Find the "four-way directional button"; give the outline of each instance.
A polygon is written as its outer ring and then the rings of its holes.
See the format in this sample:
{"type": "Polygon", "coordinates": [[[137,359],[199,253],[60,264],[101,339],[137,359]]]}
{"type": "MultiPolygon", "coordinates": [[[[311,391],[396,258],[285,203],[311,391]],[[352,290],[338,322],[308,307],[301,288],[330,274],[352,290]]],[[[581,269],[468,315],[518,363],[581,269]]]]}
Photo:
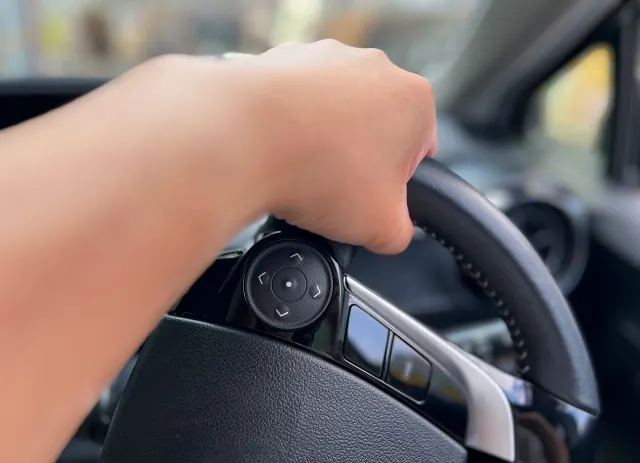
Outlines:
{"type": "Polygon", "coordinates": [[[280,308],[276,308],[275,311],[276,315],[280,318],[282,318],[288,315],[289,315],[289,309],[286,307],[278,307],[280,308]]]}
{"type": "Polygon", "coordinates": [[[283,331],[295,331],[309,326],[317,321],[329,306],[333,292],[333,275],[328,259],[311,245],[298,240],[283,239],[275,235],[264,240],[274,240],[266,245],[266,241],[252,252],[248,254],[243,279],[243,293],[248,306],[260,321],[272,328],[283,331]]]}
{"type": "Polygon", "coordinates": [[[314,299],[318,298],[322,293],[322,292],[319,286],[317,285],[313,285],[311,289],[311,297],[314,299]]]}

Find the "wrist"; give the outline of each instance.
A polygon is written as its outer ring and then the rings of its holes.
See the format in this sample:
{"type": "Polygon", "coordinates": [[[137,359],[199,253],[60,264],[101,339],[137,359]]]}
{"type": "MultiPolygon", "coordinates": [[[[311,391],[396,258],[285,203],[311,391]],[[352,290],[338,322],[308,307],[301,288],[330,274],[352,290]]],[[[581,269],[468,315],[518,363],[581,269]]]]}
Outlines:
{"type": "Polygon", "coordinates": [[[173,197],[169,198],[178,215],[213,234],[234,234],[253,219],[269,211],[273,203],[274,177],[269,161],[274,150],[266,139],[260,99],[252,97],[260,92],[246,71],[216,61],[185,56],[165,56],[147,62],[124,78],[122,87],[127,87],[126,81],[131,81],[130,92],[145,90],[145,94],[135,96],[136,105],[122,117],[128,125],[136,125],[139,129],[137,138],[143,146],[139,150],[143,163],[161,169],[149,177],[158,176],[157,187],[164,191],[167,185],[180,185],[169,188],[173,197]]]}
{"type": "Polygon", "coordinates": [[[248,59],[244,60],[218,62],[214,71],[217,76],[214,89],[216,105],[215,111],[225,119],[216,125],[221,133],[220,138],[232,144],[223,150],[240,163],[241,181],[248,181],[246,194],[261,196],[255,202],[261,206],[260,213],[279,213],[292,193],[300,163],[304,162],[309,146],[314,146],[305,130],[309,124],[300,121],[292,103],[295,98],[291,89],[295,84],[289,75],[280,68],[270,69],[248,59]]]}

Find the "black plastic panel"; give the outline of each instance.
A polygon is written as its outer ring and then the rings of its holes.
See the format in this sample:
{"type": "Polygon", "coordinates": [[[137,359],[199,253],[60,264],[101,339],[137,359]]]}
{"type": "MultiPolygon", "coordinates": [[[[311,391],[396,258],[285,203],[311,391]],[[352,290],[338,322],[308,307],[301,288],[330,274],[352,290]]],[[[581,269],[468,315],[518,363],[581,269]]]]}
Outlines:
{"type": "Polygon", "coordinates": [[[389,330],[384,326],[356,305],[352,305],[350,309],[349,318],[343,351],[343,357],[348,361],[377,377],[381,377],[385,361],[385,357],[389,334],[389,330]]]}
{"type": "Polygon", "coordinates": [[[463,447],[409,408],[360,378],[336,365],[285,343],[253,334],[193,321],[167,317],[160,325],[141,355],[121,402],[106,440],[102,458],[104,463],[177,461],[184,463],[209,461],[242,462],[304,462],[325,461],[348,462],[413,462],[460,463],[466,461],[467,454],[463,447]]]}
{"type": "Polygon", "coordinates": [[[394,336],[392,340],[388,371],[386,381],[392,386],[404,394],[416,401],[423,401],[426,396],[431,373],[431,367],[430,363],[398,337],[394,336]]]}

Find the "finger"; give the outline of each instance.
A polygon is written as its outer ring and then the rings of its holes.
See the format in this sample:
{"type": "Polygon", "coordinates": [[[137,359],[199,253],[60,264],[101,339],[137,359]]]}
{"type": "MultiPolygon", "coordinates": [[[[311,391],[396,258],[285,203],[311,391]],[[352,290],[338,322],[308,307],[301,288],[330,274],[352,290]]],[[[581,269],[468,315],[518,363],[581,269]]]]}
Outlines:
{"type": "Polygon", "coordinates": [[[373,252],[380,254],[397,254],[405,250],[410,243],[413,236],[413,225],[409,215],[407,200],[406,187],[402,191],[401,197],[393,206],[389,213],[384,215],[383,221],[380,225],[376,236],[366,247],[373,252]]]}
{"type": "Polygon", "coordinates": [[[414,133],[416,137],[416,147],[412,158],[407,161],[406,182],[410,179],[420,162],[426,157],[433,157],[437,149],[436,111],[433,90],[431,84],[423,77],[413,73],[403,71],[404,79],[410,96],[409,101],[413,103],[412,109],[414,116],[414,133]]]}
{"type": "Polygon", "coordinates": [[[437,135],[432,135],[424,144],[422,149],[416,157],[409,167],[407,174],[406,182],[408,182],[411,178],[415,172],[419,164],[426,158],[433,158],[437,150],[437,135]]]}

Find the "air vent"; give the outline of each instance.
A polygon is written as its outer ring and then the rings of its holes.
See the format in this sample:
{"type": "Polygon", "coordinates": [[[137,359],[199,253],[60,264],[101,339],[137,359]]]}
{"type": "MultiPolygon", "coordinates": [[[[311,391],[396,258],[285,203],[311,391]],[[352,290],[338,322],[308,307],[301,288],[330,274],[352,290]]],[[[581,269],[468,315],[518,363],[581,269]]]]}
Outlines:
{"type": "Polygon", "coordinates": [[[544,203],[525,203],[514,207],[507,211],[507,215],[529,241],[540,256],[553,276],[559,281],[572,265],[574,249],[574,235],[571,222],[565,214],[555,207],[544,203]]]}

